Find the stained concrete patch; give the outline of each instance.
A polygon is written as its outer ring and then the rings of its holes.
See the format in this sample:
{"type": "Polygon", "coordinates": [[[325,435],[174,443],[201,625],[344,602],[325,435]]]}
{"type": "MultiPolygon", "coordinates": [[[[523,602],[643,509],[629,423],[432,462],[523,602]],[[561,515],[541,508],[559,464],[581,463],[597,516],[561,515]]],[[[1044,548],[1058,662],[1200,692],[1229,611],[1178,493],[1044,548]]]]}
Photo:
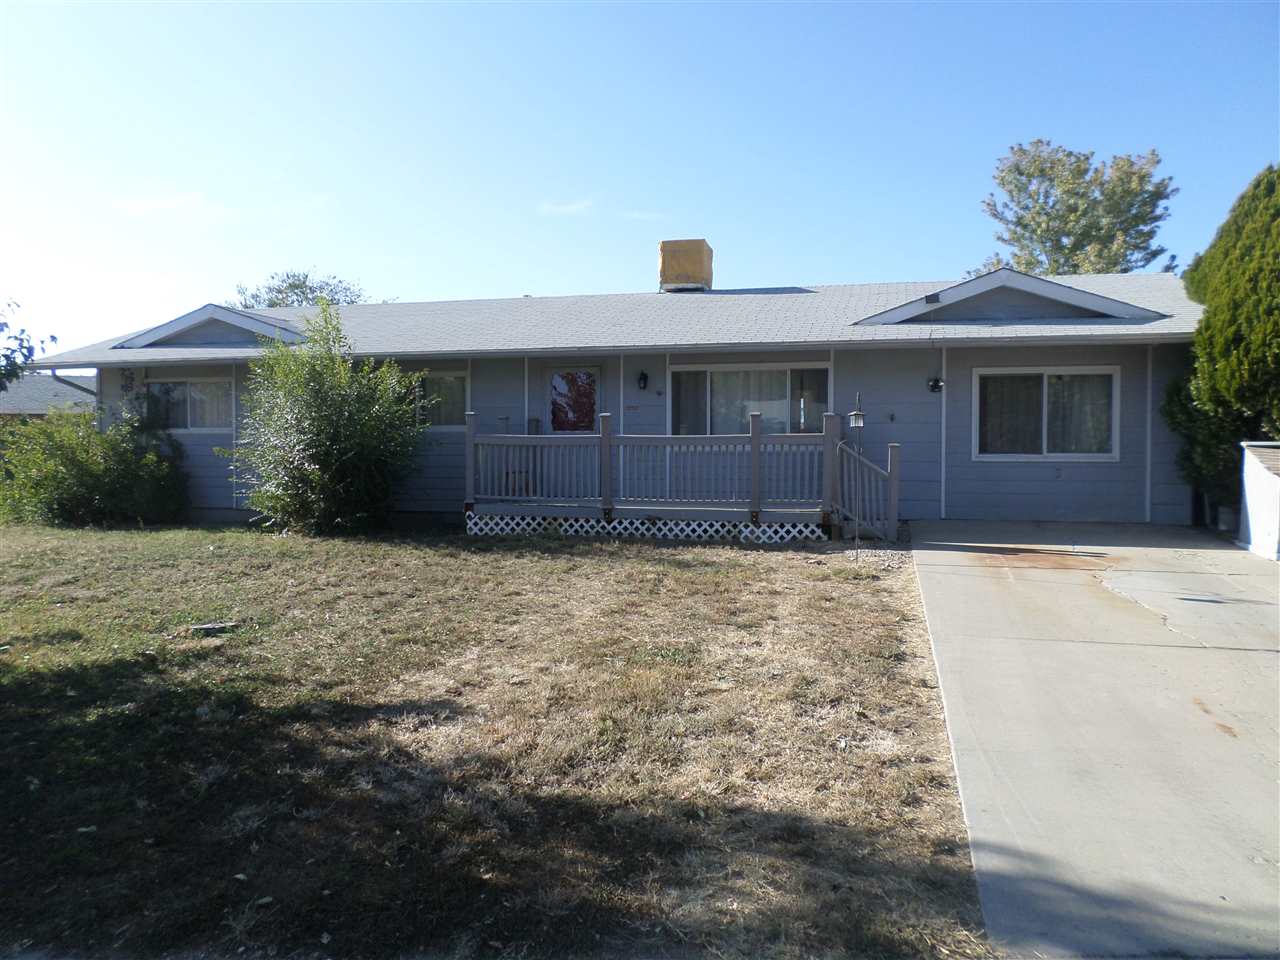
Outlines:
{"type": "Polygon", "coordinates": [[[1280,684],[1277,671],[1277,567],[1206,535],[1177,528],[1081,524],[913,523],[912,536],[989,931],[1013,956],[1280,956],[1280,790],[1277,785],[1280,684]]]}

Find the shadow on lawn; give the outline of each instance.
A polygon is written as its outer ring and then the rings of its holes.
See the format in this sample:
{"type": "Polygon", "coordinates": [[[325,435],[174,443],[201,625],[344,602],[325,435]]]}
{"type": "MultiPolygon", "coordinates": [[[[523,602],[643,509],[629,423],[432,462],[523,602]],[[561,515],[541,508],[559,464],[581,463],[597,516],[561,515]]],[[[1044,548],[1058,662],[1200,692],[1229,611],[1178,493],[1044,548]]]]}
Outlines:
{"type": "Polygon", "coordinates": [[[748,954],[914,956],[932,952],[931,939],[978,928],[971,875],[953,848],[924,859],[896,850],[892,838],[808,818],[730,805],[660,802],[635,806],[524,786],[505,759],[490,755],[453,756],[435,767],[402,748],[388,730],[429,739],[443,725],[465,721],[465,709],[446,699],[360,707],[325,698],[285,709],[261,709],[242,691],[217,682],[217,654],[202,651],[162,661],[150,656],[26,674],[0,665],[6,720],[0,731],[0,782],[5,800],[0,846],[0,874],[20,880],[0,901],[0,943],[61,954],[151,956],[175,950],[379,957],[448,952],[457,956],[702,956],[708,944],[748,954]],[[754,891],[733,906],[735,884],[769,884],[771,875],[784,888],[775,908],[751,910],[754,891]],[[199,660],[211,683],[183,681],[177,671],[199,660]]]}

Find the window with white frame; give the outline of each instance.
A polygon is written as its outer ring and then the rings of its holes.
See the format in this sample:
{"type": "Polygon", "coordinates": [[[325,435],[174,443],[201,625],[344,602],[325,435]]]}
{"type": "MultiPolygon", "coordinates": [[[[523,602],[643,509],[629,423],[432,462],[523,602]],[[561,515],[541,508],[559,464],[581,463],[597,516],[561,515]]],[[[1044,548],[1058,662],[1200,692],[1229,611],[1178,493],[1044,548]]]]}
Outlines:
{"type": "Polygon", "coordinates": [[[755,411],[761,414],[761,428],[764,433],[817,433],[822,431],[823,416],[830,408],[830,370],[824,366],[800,366],[756,365],[700,368],[673,368],[671,375],[671,429],[675,435],[744,434],[750,432],[749,415],[755,411]]]}
{"type": "Polygon", "coordinates": [[[148,381],[146,385],[146,421],[158,429],[223,431],[232,429],[233,415],[232,383],[228,380],[194,380],[148,381]]]}
{"type": "Polygon", "coordinates": [[[432,428],[465,426],[465,416],[467,404],[467,374],[460,372],[430,372],[420,380],[419,418],[421,423],[429,424],[432,428]]]}
{"type": "Polygon", "coordinates": [[[973,370],[973,455],[975,459],[1001,459],[1116,460],[1118,456],[1119,391],[1120,369],[1112,367],[983,368],[973,370]]]}

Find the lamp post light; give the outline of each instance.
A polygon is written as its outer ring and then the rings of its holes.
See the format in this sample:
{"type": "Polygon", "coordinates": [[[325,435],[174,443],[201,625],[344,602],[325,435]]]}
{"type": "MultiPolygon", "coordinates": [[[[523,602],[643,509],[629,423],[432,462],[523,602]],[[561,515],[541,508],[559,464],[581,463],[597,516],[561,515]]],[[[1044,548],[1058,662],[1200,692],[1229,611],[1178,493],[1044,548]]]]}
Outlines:
{"type": "Polygon", "coordinates": [[[862,432],[865,425],[865,416],[861,406],[861,397],[858,391],[855,400],[855,408],[849,415],[849,425],[855,436],[855,447],[857,458],[854,467],[854,488],[855,506],[854,511],[855,539],[855,564],[860,560],[860,538],[861,516],[860,480],[862,471],[862,432]]]}

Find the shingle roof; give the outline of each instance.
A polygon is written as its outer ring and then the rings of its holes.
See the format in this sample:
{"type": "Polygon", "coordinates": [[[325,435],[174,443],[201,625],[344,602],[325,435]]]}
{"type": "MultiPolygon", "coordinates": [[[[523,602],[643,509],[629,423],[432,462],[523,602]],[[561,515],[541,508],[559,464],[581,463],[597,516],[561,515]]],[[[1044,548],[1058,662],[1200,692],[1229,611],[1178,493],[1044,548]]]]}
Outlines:
{"type": "MultiPolygon", "coordinates": [[[[343,324],[355,352],[367,355],[455,355],[638,351],[892,343],[1104,340],[1138,342],[1190,339],[1203,309],[1188,298],[1177,276],[1159,273],[1061,276],[1048,279],[1163,313],[1160,320],[1071,319],[1006,322],[926,322],[860,326],[860,321],[898,305],[953,285],[956,281],[911,282],[672,293],[644,293],[410,303],[363,304],[340,307],[343,324]]],[[[110,350],[128,335],[43,360],[42,366],[151,364],[181,362],[218,363],[257,354],[253,347],[154,347],[110,350]]],[[[253,311],[264,318],[298,328],[312,308],[281,308],[253,311]]]]}
{"type": "Polygon", "coordinates": [[[1271,472],[1280,477],[1280,447],[1269,444],[1245,444],[1245,448],[1248,454],[1252,456],[1271,472]]]}
{"type": "Polygon", "coordinates": [[[91,392],[86,393],[56,381],[52,376],[31,374],[7,385],[7,389],[0,391],[0,415],[43,415],[51,409],[73,404],[92,405],[95,401],[92,393],[95,389],[95,378],[91,376],[70,376],[62,378],[79,384],[91,392]]]}

